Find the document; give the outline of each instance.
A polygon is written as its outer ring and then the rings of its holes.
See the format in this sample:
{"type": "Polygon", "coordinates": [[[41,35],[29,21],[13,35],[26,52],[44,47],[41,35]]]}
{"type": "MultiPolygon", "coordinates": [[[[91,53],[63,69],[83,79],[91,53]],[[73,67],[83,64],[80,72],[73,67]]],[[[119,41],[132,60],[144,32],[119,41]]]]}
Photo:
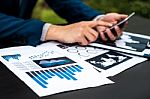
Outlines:
{"type": "Polygon", "coordinates": [[[138,55],[143,57],[150,58],[150,36],[149,36],[138,34],[127,32],[123,32],[123,35],[114,42],[110,42],[106,43],[105,44],[100,41],[100,40],[99,38],[96,42],[89,44],[92,46],[100,47],[109,49],[117,51],[119,51],[131,54],[138,55]]]}
{"type": "Polygon", "coordinates": [[[68,45],[52,41],[42,44],[36,47],[28,46],[12,47],[10,48],[0,49],[0,61],[4,63],[9,70],[10,70],[27,85],[39,96],[45,96],[54,94],[62,92],[80,89],[99,86],[101,85],[115,83],[110,80],[107,77],[116,75],[121,72],[138,64],[147,60],[145,57],[149,57],[150,53],[150,43],[149,45],[150,37],[148,36],[124,32],[122,36],[114,43],[110,42],[105,44],[100,43],[102,42],[97,41],[93,43],[88,46],[83,46],[67,44],[68,45]],[[139,55],[138,57],[131,54],[139,55]],[[143,56],[143,57],[139,57],[139,56],[143,56]]]}
{"type": "Polygon", "coordinates": [[[92,65],[86,62],[79,59],[66,56],[64,55],[66,54],[62,54],[59,52],[55,51],[55,47],[48,49],[38,47],[36,48],[28,46],[25,47],[19,47],[3,49],[0,50],[0,61],[4,63],[8,69],[9,69],[27,85],[39,96],[45,96],[54,94],[67,91],[73,90],[99,86],[101,85],[113,83],[112,81],[107,78],[103,77],[98,71],[94,69],[92,65]]]}
{"type": "Polygon", "coordinates": [[[127,69],[136,65],[137,64],[147,60],[146,58],[130,55],[122,53],[108,49],[103,48],[103,47],[86,46],[72,45],[66,45],[61,43],[55,42],[50,42],[37,46],[37,48],[49,49],[53,47],[55,47],[55,51],[59,52],[60,53],[64,54],[68,56],[71,56],[78,59],[79,58],[87,62],[92,65],[96,69],[105,77],[113,76],[127,69]]]}

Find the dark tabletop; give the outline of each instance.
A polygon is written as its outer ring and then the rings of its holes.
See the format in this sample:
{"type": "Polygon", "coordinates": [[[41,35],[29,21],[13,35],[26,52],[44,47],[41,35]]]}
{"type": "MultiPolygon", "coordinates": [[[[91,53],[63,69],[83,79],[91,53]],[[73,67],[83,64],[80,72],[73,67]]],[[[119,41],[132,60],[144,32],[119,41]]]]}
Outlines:
{"type": "MultiPolygon", "coordinates": [[[[150,62],[148,59],[148,61],[141,63],[129,69],[124,71],[117,75],[109,78],[115,82],[114,84],[106,85],[101,86],[93,88],[89,88],[73,91],[66,92],[53,95],[40,98],[25,84],[9,70],[0,62],[0,99],[150,99],[150,62]]],[[[150,35],[150,20],[141,18],[136,16],[135,16],[129,20],[129,24],[127,28],[126,26],[126,31],[150,35]]]]}

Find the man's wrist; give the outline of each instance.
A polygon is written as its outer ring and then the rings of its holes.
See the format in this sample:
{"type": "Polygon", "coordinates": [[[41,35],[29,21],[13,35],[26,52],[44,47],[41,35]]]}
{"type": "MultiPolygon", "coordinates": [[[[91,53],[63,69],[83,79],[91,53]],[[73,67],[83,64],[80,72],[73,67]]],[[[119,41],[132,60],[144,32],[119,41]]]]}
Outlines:
{"type": "Polygon", "coordinates": [[[52,25],[50,25],[47,32],[45,36],[45,41],[51,40],[55,40],[59,41],[62,35],[61,36],[62,32],[59,31],[62,31],[60,27],[62,26],[52,25]]]}
{"type": "Polygon", "coordinates": [[[48,23],[45,23],[43,26],[43,28],[41,38],[40,40],[43,41],[45,41],[46,36],[48,32],[49,28],[52,24],[48,23]]]}

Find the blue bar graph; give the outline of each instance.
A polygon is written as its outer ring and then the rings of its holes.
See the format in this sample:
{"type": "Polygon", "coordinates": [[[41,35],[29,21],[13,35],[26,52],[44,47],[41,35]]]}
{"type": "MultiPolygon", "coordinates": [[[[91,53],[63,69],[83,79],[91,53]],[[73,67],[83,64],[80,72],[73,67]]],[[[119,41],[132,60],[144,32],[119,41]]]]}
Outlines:
{"type": "Polygon", "coordinates": [[[83,69],[81,66],[77,65],[74,65],[80,69],[83,69]]]}
{"type": "Polygon", "coordinates": [[[71,67],[75,69],[77,73],[78,72],[81,72],[81,70],[77,68],[77,66],[72,65],[71,67]]]}
{"type": "Polygon", "coordinates": [[[73,72],[75,72],[77,71],[70,66],[67,66],[67,68],[73,72]]]}
{"type": "Polygon", "coordinates": [[[51,78],[53,78],[51,76],[46,73],[46,71],[41,70],[41,71],[46,77],[51,78]]]}
{"type": "Polygon", "coordinates": [[[44,80],[48,80],[47,79],[41,72],[37,71],[36,72],[38,75],[39,73],[39,76],[43,78],[44,80]]]}
{"type": "Polygon", "coordinates": [[[52,78],[57,77],[56,79],[59,78],[59,80],[66,80],[70,81],[71,80],[75,81],[78,80],[75,76],[76,74],[74,73],[81,73],[84,68],[78,65],[72,65],[68,66],[62,67],[57,68],[44,70],[34,71],[26,72],[31,78],[43,88],[47,88],[48,83],[47,80],[54,79],[52,78]]]}
{"type": "Polygon", "coordinates": [[[56,76],[49,70],[44,70],[51,76],[56,76]]]}
{"type": "Polygon", "coordinates": [[[56,71],[61,75],[68,80],[72,80],[66,75],[64,75],[66,74],[58,69],[53,69],[56,71]]]}
{"type": "Polygon", "coordinates": [[[42,83],[41,83],[39,79],[38,80],[36,76],[34,76],[28,72],[26,73],[36,82],[41,86],[44,88],[48,88],[42,83]]]}
{"type": "Polygon", "coordinates": [[[34,72],[32,70],[31,74],[33,75],[39,80],[43,83],[45,84],[49,84],[38,75],[34,72]]]}
{"type": "Polygon", "coordinates": [[[78,80],[66,71],[60,68],[61,71],[63,72],[72,79],[74,80],[78,80]]]}
{"type": "Polygon", "coordinates": [[[60,78],[63,79],[64,77],[56,71],[55,71],[51,69],[50,71],[60,78]]]}
{"type": "Polygon", "coordinates": [[[62,68],[64,69],[72,75],[75,75],[69,68],[65,67],[62,68]]]}

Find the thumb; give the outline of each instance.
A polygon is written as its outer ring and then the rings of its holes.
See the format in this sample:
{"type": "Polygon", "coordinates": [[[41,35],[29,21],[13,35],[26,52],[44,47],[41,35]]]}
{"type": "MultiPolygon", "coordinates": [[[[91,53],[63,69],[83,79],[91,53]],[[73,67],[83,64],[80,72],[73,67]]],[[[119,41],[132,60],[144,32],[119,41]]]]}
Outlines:
{"type": "Polygon", "coordinates": [[[128,15],[122,14],[118,14],[117,16],[116,14],[115,20],[119,20],[120,21],[128,17],[128,15]]]}

